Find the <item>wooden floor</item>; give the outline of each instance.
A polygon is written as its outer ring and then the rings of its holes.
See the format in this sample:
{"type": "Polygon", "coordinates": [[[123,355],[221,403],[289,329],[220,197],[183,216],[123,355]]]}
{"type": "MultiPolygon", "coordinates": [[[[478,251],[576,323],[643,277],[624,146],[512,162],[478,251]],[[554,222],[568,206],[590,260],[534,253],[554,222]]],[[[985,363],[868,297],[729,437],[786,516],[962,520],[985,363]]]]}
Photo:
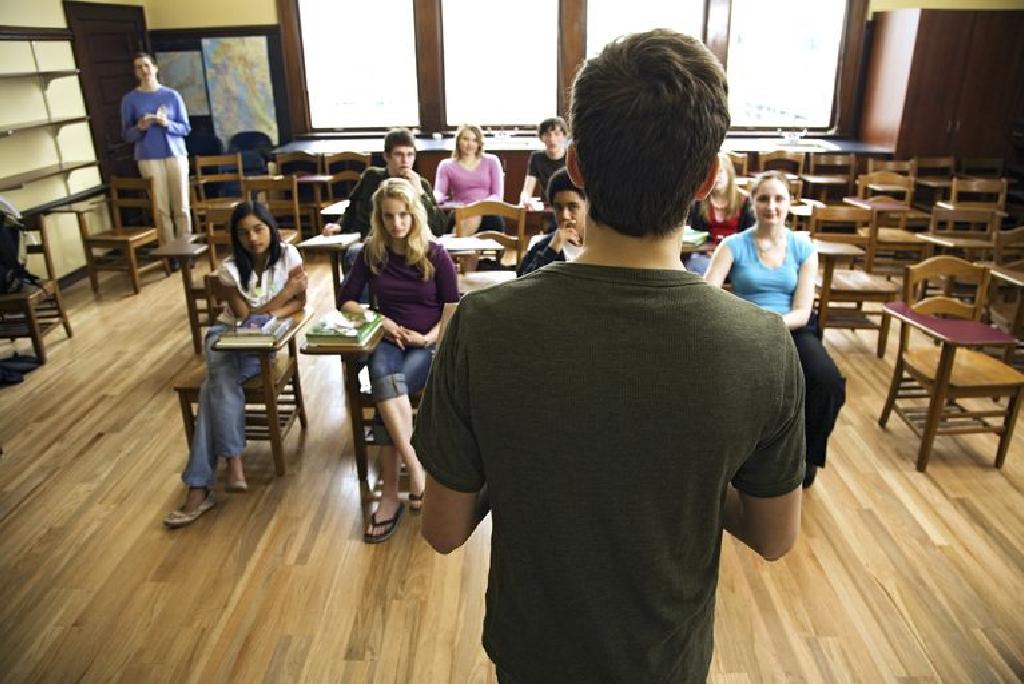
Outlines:
{"type": "MultiPolygon", "coordinates": [[[[367,508],[360,500],[336,358],[302,357],[301,368],[311,427],[303,435],[296,427],[287,440],[289,475],[276,479],[267,446],[251,446],[245,461],[251,490],[245,494],[217,493],[221,504],[192,527],[169,533],[160,520],[183,499],[180,471],[187,452],[170,378],[192,358],[179,279],[152,275],[141,296],[130,296],[127,281],[111,274],[95,300],[84,281],[67,290],[76,337],[49,336],[50,363],[0,393],[0,681],[182,682],[188,681],[494,682],[494,670],[479,644],[491,529],[486,521],[463,549],[447,558],[434,554],[419,536],[419,519],[408,514],[391,542],[369,547],[360,540],[367,508]]],[[[1024,671],[1024,430],[1018,431],[1003,471],[993,470],[994,436],[939,439],[927,475],[915,472],[916,439],[895,417],[885,432],[876,423],[896,344],[885,361],[875,359],[873,337],[829,330],[827,341],[848,381],[848,399],[830,446],[829,465],[804,499],[802,534],[794,553],[769,565],[727,536],[724,543],[711,681],[1021,681],[1024,671]]],[[[312,265],[311,303],[322,311],[330,305],[329,269],[323,262],[312,265]]]]}

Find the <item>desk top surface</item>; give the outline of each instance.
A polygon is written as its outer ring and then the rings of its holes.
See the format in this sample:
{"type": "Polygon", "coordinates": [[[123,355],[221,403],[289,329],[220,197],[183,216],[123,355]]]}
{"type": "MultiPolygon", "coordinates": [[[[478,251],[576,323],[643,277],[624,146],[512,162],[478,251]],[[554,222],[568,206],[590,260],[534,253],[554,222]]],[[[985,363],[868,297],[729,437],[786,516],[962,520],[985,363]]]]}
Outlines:
{"type": "Polygon", "coordinates": [[[904,302],[892,302],[882,305],[885,311],[925,332],[941,341],[960,346],[1016,346],[1017,340],[1013,336],[977,321],[972,320],[940,318],[916,312],[904,302]]]}

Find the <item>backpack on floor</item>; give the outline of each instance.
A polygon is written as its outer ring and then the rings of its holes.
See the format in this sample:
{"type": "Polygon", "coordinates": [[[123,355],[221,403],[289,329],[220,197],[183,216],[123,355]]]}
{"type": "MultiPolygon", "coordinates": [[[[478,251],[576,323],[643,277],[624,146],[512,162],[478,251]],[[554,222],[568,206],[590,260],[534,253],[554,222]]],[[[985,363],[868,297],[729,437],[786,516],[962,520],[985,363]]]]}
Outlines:
{"type": "Polygon", "coordinates": [[[0,211],[0,294],[13,294],[21,291],[26,283],[33,284],[38,284],[39,278],[27,271],[22,260],[20,249],[20,244],[22,225],[15,216],[5,211],[0,211]]]}

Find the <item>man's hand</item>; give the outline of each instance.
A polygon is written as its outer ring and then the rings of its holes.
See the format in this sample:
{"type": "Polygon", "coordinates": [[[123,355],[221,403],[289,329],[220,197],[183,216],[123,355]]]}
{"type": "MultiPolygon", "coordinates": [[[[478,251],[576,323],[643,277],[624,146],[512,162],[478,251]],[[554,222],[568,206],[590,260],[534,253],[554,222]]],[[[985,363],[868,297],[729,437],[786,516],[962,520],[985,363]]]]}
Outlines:
{"type": "Polygon", "coordinates": [[[165,113],[161,112],[155,116],[154,121],[158,124],[164,127],[167,127],[169,122],[167,117],[165,113]]]}
{"type": "Polygon", "coordinates": [[[418,193],[422,190],[421,179],[420,175],[416,171],[409,167],[402,176],[411,183],[418,193]]]}
{"type": "Polygon", "coordinates": [[[139,130],[146,131],[151,125],[153,121],[150,117],[152,115],[146,115],[137,120],[136,126],[139,130]]]}
{"type": "Polygon", "coordinates": [[[580,237],[575,228],[571,225],[566,225],[556,230],[549,244],[549,249],[557,253],[561,252],[566,243],[577,246],[582,243],[580,237]]]}
{"type": "Polygon", "coordinates": [[[328,236],[342,233],[342,227],[337,223],[331,222],[324,225],[321,232],[321,235],[328,236]]]}

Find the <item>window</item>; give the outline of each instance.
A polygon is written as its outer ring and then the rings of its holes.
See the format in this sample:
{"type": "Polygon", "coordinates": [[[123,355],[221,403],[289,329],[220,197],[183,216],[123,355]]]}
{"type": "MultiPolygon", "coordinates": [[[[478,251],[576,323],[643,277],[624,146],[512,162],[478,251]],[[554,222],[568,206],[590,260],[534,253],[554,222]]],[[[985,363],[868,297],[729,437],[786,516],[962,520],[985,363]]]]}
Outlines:
{"type": "Polygon", "coordinates": [[[547,0],[519,0],[495,12],[492,4],[471,0],[443,0],[444,71],[447,123],[451,128],[467,122],[482,125],[534,124],[557,113],[556,86],[558,3],[547,0]],[[517,49],[511,47],[509,36],[523,37],[516,41],[517,49]]]}
{"type": "Polygon", "coordinates": [[[332,0],[298,0],[311,124],[312,128],[385,128],[397,126],[417,127],[419,119],[413,4],[408,0],[376,0],[372,3],[336,2],[332,0]]]}
{"type": "Polygon", "coordinates": [[[590,58],[597,55],[606,44],[621,35],[658,28],[666,28],[699,38],[703,36],[705,0],[681,0],[670,3],[659,0],[632,0],[626,3],[619,0],[587,0],[587,22],[586,57],[590,58]]]}
{"type": "Polygon", "coordinates": [[[827,128],[831,126],[839,52],[843,34],[846,3],[842,0],[789,0],[784,11],[779,10],[779,3],[768,3],[761,0],[732,0],[727,72],[730,89],[730,109],[733,127],[827,128]]]}

